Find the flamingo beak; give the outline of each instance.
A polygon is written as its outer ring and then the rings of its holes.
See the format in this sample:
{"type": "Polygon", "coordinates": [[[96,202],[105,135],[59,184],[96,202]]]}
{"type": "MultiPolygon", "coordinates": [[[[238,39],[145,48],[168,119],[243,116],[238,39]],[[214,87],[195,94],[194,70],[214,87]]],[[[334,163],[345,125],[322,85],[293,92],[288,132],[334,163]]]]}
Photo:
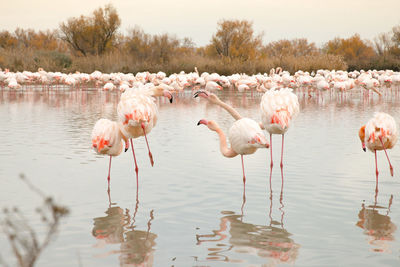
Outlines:
{"type": "Polygon", "coordinates": [[[362,148],[365,153],[366,151],[366,147],[364,141],[362,144],[362,148]]]}
{"type": "Polygon", "coordinates": [[[209,96],[207,92],[204,90],[200,90],[195,92],[193,97],[195,98],[202,95],[202,94],[206,97],[208,97],[209,96]]]}
{"type": "Polygon", "coordinates": [[[208,121],[204,119],[202,119],[198,121],[197,125],[203,124],[206,125],[208,124],[208,121]]]}
{"type": "Polygon", "coordinates": [[[173,103],[173,96],[168,90],[164,90],[163,95],[168,98],[170,103],[173,103]]]}

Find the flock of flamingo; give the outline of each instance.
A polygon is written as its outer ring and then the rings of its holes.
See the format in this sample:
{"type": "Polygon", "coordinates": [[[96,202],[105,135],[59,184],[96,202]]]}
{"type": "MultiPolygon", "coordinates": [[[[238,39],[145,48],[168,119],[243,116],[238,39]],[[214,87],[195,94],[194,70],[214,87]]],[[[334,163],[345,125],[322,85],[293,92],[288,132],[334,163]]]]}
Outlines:
{"type": "MultiPolygon", "coordinates": [[[[160,96],[167,97],[172,104],[174,94],[178,95],[186,89],[195,91],[193,97],[200,97],[213,104],[220,106],[232,115],[235,120],[228,133],[230,147],[228,146],[225,134],[214,120],[202,119],[198,121],[198,125],[204,125],[218,134],[220,141],[220,150],[223,156],[230,157],[241,155],[244,182],[246,181],[243,160],[243,155],[253,154],[260,148],[270,148],[270,164],[271,172],[273,167],[272,150],[272,134],[282,135],[281,159],[280,166],[282,171],[283,163],[284,135],[289,128],[292,121],[299,113],[298,97],[293,91],[302,92],[310,97],[323,95],[324,90],[334,93],[344,94],[352,90],[361,90],[365,98],[369,98],[371,94],[383,95],[393,91],[397,92],[400,87],[400,73],[390,70],[348,71],[334,70],[320,70],[311,73],[298,70],[293,76],[279,67],[267,73],[254,75],[236,74],[228,76],[204,72],[200,74],[195,67],[195,72],[187,73],[183,72],[167,75],[161,71],[157,73],[141,72],[134,74],[113,73],[107,74],[96,71],[90,74],[82,73],[65,74],[58,72],[47,72],[40,68],[37,72],[13,72],[0,69],[0,86],[14,90],[37,86],[48,88],[96,88],[109,91],[118,90],[122,92],[117,109],[118,120],[101,119],[96,122],[91,135],[92,146],[97,153],[110,156],[108,176],[108,186],[110,182],[111,158],[119,155],[123,150],[128,151],[130,142],[134,160],[137,184],[138,186],[138,168],[132,139],[145,136],[152,167],[154,160],[148,143],[147,136],[156,124],[158,117],[158,109],[154,98],[160,96]],[[257,122],[250,118],[244,118],[234,108],[220,100],[213,92],[227,89],[241,92],[248,91],[262,93],[260,108],[261,122],[257,122]],[[264,130],[270,134],[269,141],[264,130]]],[[[383,149],[388,160],[391,174],[393,177],[393,169],[386,150],[395,147],[398,134],[397,126],[393,117],[383,112],[376,112],[372,118],[358,131],[363,150],[368,149],[375,153],[376,181],[378,181],[378,172],[376,151],[383,149]]]]}

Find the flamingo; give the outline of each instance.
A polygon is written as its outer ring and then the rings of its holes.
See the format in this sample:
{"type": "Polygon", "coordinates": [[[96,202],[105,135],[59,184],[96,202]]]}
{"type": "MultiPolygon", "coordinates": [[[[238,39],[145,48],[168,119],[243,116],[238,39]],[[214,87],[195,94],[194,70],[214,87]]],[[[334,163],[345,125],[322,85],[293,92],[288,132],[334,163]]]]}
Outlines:
{"type": "Polygon", "coordinates": [[[93,128],[91,136],[92,142],[92,146],[97,154],[108,155],[110,156],[109,165],[109,170],[107,179],[108,181],[108,187],[110,187],[110,178],[111,160],[113,156],[118,156],[122,151],[123,147],[122,140],[126,141],[125,142],[125,153],[129,147],[129,143],[126,137],[122,133],[120,128],[117,122],[106,119],[101,119],[96,122],[93,128]]]}
{"type": "Polygon", "coordinates": [[[197,125],[203,124],[207,126],[209,129],[218,133],[220,140],[220,150],[223,156],[230,158],[240,154],[241,158],[243,175],[243,184],[246,181],[244,168],[243,155],[254,154],[258,148],[268,148],[269,144],[259,124],[250,118],[243,118],[234,108],[220,100],[216,95],[203,90],[199,90],[194,95],[194,97],[200,96],[212,103],[220,106],[229,112],[236,121],[232,125],[229,130],[228,135],[231,146],[232,147],[228,148],[225,135],[216,122],[211,120],[209,121],[205,119],[200,120],[197,125]]]}
{"type": "Polygon", "coordinates": [[[205,86],[205,89],[208,91],[212,91],[221,90],[223,89],[222,86],[221,86],[217,83],[213,81],[211,81],[211,80],[207,82],[205,86]]]}
{"type": "Polygon", "coordinates": [[[223,156],[230,158],[234,157],[240,154],[241,158],[243,175],[243,183],[246,182],[243,159],[243,155],[254,154],[258,148],[268,148],[269,146],[268,140],[266,138],[258,123],[248,118],[242,118],[242,119],[235,121],[229,130],[228,136],[231,146],[230,148],[227,146],[226,137],[224,133],[216,122],[211,120],[202,119],[196,124],[199,125],[204,124],[211,130],[216,132],[219,136],[220,142],[220,150],[223,156]]]}
{"type": "Polygon", "coordinates": [[[393,176],[393,167],[388,156],[386,149],[390,149],[394,147],[397,141],[398,136],[398,132],[397,128],[396,123],[393,117],[386,113],[382,112],[376,112],[373,117],[367,123],[367,124],[362,126],[359,131],[359,137],[362,144],[363,151],[366,151],[366,147],[375,154],[376,176],[376,180],[378,183],[378,176],[377,157],[376,150],[384,150],[385,153],[388,160],[391,176],[393,176]]]}
{"type": "Polygon", "coordinates": [[[272,150],[272,134],[282,134],[282,139],[281,162],[280,164],[282,170],[283,166],[283,155],[284,139],[284,135],[289,128],[292,119],[298,115],[299,111],[299,106],[298,97],[294,94],[290,88],[283,88],[279,90],[275,90],[275,87],[265,93],[262,98],[260,103],[261,117],[262,120],[261,125],[269,132],[270,136],[270,145],[271,161],[270,165],[272,170],[273,165],[272,150]]]}
{"type": "Polygon", "coordinates": [[[169,98],[171,104],[173,100],[172,94],[167,90],[160,86],[156,86],[148,89],[131,89],[124,92],[117,107],[118,121],[121,131],[131,142],[132,151],[134,159],[136,176],[138,186],[138,168],[134,151],[132,138],[137,138],[144,135],[149,153],[150,162],[153,167],[154,164],[153,157],[148,144],[147,135],[156,124],[158,117],[158,109],[154,97],[159,96],[164,96],[169,98]]]}

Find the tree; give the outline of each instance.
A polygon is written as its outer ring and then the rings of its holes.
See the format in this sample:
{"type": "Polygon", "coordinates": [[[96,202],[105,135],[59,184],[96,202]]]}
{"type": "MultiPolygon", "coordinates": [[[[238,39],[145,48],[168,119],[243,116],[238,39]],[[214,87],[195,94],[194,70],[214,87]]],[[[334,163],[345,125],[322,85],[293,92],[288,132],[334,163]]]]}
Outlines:
{"type": "Polygon", "coordinates": [[[17,47],[18,43],[18,41],[10,32],[6,31],[1,31],[0,34],[0,47],[3,48],[7,49],[8,48],[13,48],[17,47]]]}
{"type": "Polygon", "coordinates": [[[347,39],[337,38],[327,42],[324,46],[324,51],[329,54],[339,55],[343,56],[345,61],[350,65],[356,66],[354,65],[360,66],[360,64],[364,64],[368,62],[375,56],[375,52],[371,44],[366,41],[363,41],[358,34],[356,34],[347,39]]]}
{"type": "Polygon", "coordinates": [[[223,20],[218,22],[217,33],[213,35],[211,41],[211,45],[216,51],[218,55],[225,57],[232,58],[230,59],[236,58],[244,61],[247,60],[251,60],[256,58],[260,49],[262,45],[262,34],[255,36],[253,31],[252,22],[245,20],[223,20]]]}
{"type": "Polygon", "coordinates": [[[103,8],[101,7],[93,11],[92,16],[88,17],[82,15],[77,18],[71,18],[60,24],[60,30],[62,34],[61,38],[66,41],[75,52],[80,53],[85,56],[89,54],[98,55],[105,53],[108,50],[112,48],[112,44],[116,37],[117,31],[120,26],[121,22],[116,10],[110,3],[103,8]]]}
{"type": "Polygon", "coordinates": [[[374,38],[374,46],[376,53],[380,56],[387,54],[393,46],[393,43],[392,38],[390,35],[390,33],[381,33],[381,34],[374,38]]]}
{"type": "Polygon", "coordinates": [[[288,40],[281,40],[269,43],[265,46],[263,50],[268,56],[272,57],[293,56],[298,57],[300,56],[315,55],[319,53],[318,49],[314,43],[308,43],[308,40],[304,38],[288,40]]]}

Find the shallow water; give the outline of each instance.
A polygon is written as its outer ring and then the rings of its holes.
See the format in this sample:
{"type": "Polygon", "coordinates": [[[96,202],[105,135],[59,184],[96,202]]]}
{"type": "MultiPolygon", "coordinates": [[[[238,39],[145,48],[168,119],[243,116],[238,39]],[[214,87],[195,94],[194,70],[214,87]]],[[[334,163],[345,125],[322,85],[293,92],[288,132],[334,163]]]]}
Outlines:
{"type": "MultiPolygon", "coordinates": [[[[55,91],[28,90],[20,92],[0,90],[0,113],[2,146],[0,150],[1,208],[16,206],[22,210],[28,221],[40,235],[45,230],[33,210],[42,202],[18,177],[22,172],[37,186],[71,209],[71,213],[62,224],[58,236],[40,256],[36,266],[255,266],[268,265],[325,266],[400,266],[400,234],[398,228],[400,221],[400,156],[399,143],[389,152],[395,173],[392,179],[383,151],[378,153],[379,177],[379,193],[375,194],[375,170],[373,153],[363,153],[357,134],[358,128],[368,120],[376,110],[387,112],[400,122],[400,97],[394,94],[366,100],[357,91],[344,97],[324,95],[324,99],[299,95],[302,110],[285,136],[283,186],[279,164],[281,136],[273,136],[273,155],[275,164],[272,172],[270,188],[269,150],[258,150],[255,154],[244,157],[247,182],[244,195],[240,157],[224,158],[219,151],[217,135],[203,126],[196,126],[198,120],[203,118],[216,120],[226,133],[233,121],[227,112],[218,107],[210,105],[203,99],[192,99],[190,91],[180,95],[172,105],[161,99],[157,100],[160,112],[158,124],[148,136],[155,163],[151,168],[144,138],[134,139],[139,169],[139,187],[137,191],[131,150],[112,160],[110,200],[107,191],[108,158],[96,155],[91,149],[90,134],[94,123],[102,117],[116,120],[116,108],[119,97],[118,92],[78,91],[63,90],[55,91]]],[[[221,99],[233,105],[242,115],[258,120],[260,95],[220,92],[221,99]]],[[[12,265],[15,261],[7,240],[0,235],[1,257],[12,265]]]]}

